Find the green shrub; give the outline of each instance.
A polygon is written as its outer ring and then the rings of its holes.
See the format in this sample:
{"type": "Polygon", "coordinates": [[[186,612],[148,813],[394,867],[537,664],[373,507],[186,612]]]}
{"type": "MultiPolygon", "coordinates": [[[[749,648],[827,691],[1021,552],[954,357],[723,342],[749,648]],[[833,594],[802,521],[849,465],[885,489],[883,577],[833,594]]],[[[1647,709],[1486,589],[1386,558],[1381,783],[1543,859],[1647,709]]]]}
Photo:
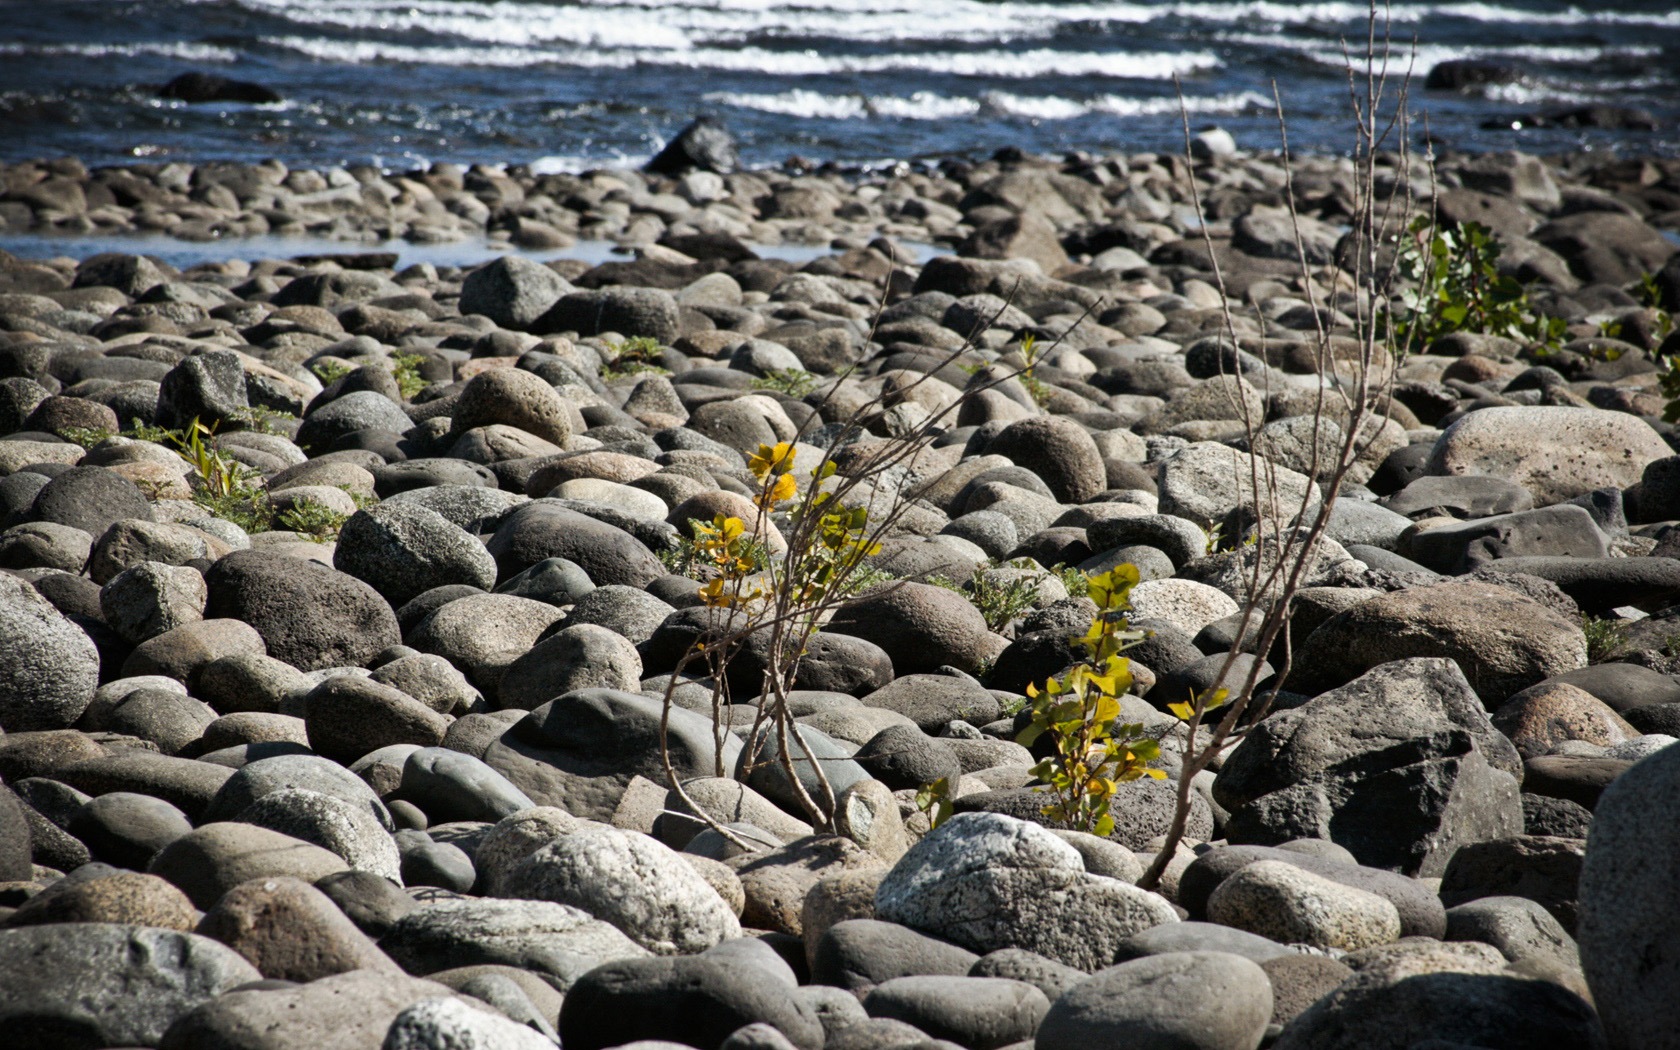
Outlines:
{"type": "Polygon", "coordinates": [[[1400,353],[1426,348],[1440,337],[1463,331],[1501,336],[1537,346],[1543,354],[1559,350],[1567,334],[1564,319],[1542,315],[1530,301],[1526,286],[1512,277],[1500,274],[1496,266],[1503,248],[1490,228],[1475,222],[1434,227],[1428,217],[1420,217],[1410,225],[1397,250],[1396,267],[1405,284],[1400,296],[1402,308],[1386,316],[1389,330],[1400,353]]]}

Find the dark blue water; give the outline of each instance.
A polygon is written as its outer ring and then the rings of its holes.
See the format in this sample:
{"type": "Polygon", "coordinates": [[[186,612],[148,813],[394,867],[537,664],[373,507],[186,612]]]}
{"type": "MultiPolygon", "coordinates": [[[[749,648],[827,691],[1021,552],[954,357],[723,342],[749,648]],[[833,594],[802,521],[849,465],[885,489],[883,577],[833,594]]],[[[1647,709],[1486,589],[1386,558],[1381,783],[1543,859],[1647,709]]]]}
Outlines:
{"type": "MultiPolygon", "coordinates": [[[[371,162],[396,168],[436,160],[538,163],[554,169],[643,159],[697,112],[721,115],[740,137],[749,162],[770,165],[793,155],[847,161],[983,154],[1008,145],[1034,151],[1179,149],[1182,144],[1173,76],[1178,75],[1194,124],[1219,123],[1253,149],[1277,145],[1270,84],[1280,84],[1294,146],[1323,152],[1350,148],[1343,41],[1362,49],[1368,9],[1361,3],[1046,2],[1041,0],[596,0],[0,0],[0,160],[71,154],[95,163],[166,159],[281,159],[292,164],[371,162]],[[286,96],[281,105],[188,105],[155,99],[156,86],[191,69],[258,81],[286,96]]],[[[1597,5],[1508,0],[1498,2],[1394,4],[1391,12],[1397,74],[1416,61],[1410,108],[1441,144],[1458,148],[1680,153],[1680,12],[1672,2],[1597,5]],[[1511,130],[1515,116],[1590,103],[1643,107],[1659,119],[1658,131],[1511,130]],[[1520,79],[1468,95],[1424,92],[1421,76],[1440,60],[1486,59],[1512,67],[1520,79]]]]}

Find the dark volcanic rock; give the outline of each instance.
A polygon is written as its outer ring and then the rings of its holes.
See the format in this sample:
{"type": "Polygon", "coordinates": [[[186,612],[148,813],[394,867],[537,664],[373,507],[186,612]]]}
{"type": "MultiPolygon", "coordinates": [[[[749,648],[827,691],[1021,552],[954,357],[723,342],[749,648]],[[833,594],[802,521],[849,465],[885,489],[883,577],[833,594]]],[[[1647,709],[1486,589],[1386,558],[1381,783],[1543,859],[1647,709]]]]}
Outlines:
{"type": "Polygon", "coordinates": [[[248,623],[261,634],[270,655],[303,670],[346,665],[365,665],[377,653],[402,641],[391,606],[363,581],[316,563],[252,550],[235,552],[217,562],[206,576],[209,589],[206,617],[231,617],[248,623]]]}

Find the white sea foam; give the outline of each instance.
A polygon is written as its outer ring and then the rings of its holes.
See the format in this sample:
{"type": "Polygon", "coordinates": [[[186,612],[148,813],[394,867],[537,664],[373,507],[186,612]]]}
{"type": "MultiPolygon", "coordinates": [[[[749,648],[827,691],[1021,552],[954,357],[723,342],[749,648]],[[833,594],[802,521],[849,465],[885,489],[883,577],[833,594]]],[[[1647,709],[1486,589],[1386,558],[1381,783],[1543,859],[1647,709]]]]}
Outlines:
{"type": "MultiPolygon", "coordinates": [[[[1662,54],[1662,47],[1639,45],[1606,46],[1466,45],[1415,44],[1409,40],[1394,40],[1389,49],[1391,71],[1402,72],[1408,68],[1421,75],[1440,63],[1459,60],[1492,60],[1514,64],[1527,63],[1589,65],[1613,59],[1634,59],[1654,57],[1662,54]]],[[[1216,38],[1220,41],[1247,46],[1287,49],[1315,62],[1341,69],[1351,54],[1358,69],[1364,60],[1361,41],[1350,41],[1347,53],[1339,44],[1248,33],[1222,33],[1216,38]]]]}
{"type": "MultiPolygon", "coordinates": [[[[459,43],[534,50],[529,63],[502,56],[475,64],[511,67],[558,62],[542,49],[567,46],[604,52],[603,61],[565,63],[596,68],[620,68],[638,63],[650,51],[691,52],[777,42],[810,42],[826,55],[837,41],[881,45],[958,43],[1001,46],[1090,31],[1115,36],[1126,27],[1160,22],[1185,23],[1190,33],[1258,26],[1314,26],[1363,37],[1369,8],[1357,0],[1299,3],[1259,0],[1218,3],[1050,2],[963,0],[587,0],[581,3],[518,3],[490,0],[234,0],[243,7],[291,22],[302,36],[314,36],[313,30],[348,31],[385,46],[459,43]]],[[[1384,10],[1404,37],[1421,23],[1459,20],[1494,25],[1680,27],[1680,9],[1621,10],[1579,6],[1540,12],[1514,3],[1400,3],[1384,10]]],[[[1340,49],[1265,35],[1265,44],[1299,49],[1318,62],[1341,66],[1340,49]]],[[[838,58],[819,72],[874,72],[923,66],[855,64],[838,58]]],[[[742,69],[714,56],[694,68],[742,69]]],[[[1101,74],[1086,63],[1064,71],[1071,75],[1101,74]]],[[[765,72],[794,73],[772,58],[765,72]]],[[[1038,75],[1037,70],[1002,75],[1038,75]]]]}
{"type": "Polygon", "coordinates": [[[761,48],[622,51],[526,48],[502,46],[417,46],[375,41],[341,40],[290,36],[264,38],[261,42],[327,61],[516,68],[551,65],[595,69],[623,69],[646,65],[790,76],[904,72],[912,71],[960,76],[1029,79],[1048,74],[1135,79],[1162,79],[1216,68],[1223,63],[1209,52],[1109,54],[1038,49],[1018,52],[996,51],[839,55],[805,51],[774,51],[761,48]]]}
{"type": "Polygon", "coordinates": [[[777,93],[714,92],[703,97],[711,104],[809,119],[850,120],[875,117],[898,120],[940,120],[976,115],[983,107],[977,99],[948,97],[929,92],[918,92],[906,97],[894,96],[832,95],[801,89],[777,93]]]}
{"type": "MultiPolygon", "coordinates": [[[[704,97],[711,104],[808,119],[841,120],[881,119],[938,120],[985,114],[997,117],[1042,121],[1061,121],[1092,115],[1131,117],[1175,115],[1180,111],[1177,97],[1134,97],[1106,94],[1083,98],[1056,96],[1032,96],[991,90],[976,98],[945,96],[922,91],[909,96],[866,96],[859,94],[832,95],[801,89],[777,93],[715,92],[704,97]]],[[[1184,108],[1192,114],[1235,113],[1271,106],[1270,100],[1254,91],[1226,95],[1185,97],[1184,108]]]]}
{"type": "Polygon", "coordinates": [[[0,44],[0,55],[35,55],[50,56],[59,55],[97,58],[151,56],[177,59],[188,62],[216,62],[223,63],[236,61],[239,56],[237,51],[220,46],[180,41],[117,43],[91,43],[37,44],[7,43],[0,44]]]}

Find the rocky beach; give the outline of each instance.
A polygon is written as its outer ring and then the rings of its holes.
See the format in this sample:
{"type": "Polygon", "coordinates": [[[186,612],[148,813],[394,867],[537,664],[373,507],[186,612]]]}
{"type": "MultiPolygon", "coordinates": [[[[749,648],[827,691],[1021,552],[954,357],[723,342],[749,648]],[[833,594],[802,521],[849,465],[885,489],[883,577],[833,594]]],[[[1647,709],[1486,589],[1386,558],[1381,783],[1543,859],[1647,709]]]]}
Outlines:
{"type": "Polygon", "coordinates": [[[1037,1048],[1648,1050],[1679,1046],[1680,926],[1680,456],[1667,358],[1680,353],[1680,160],[1589,152],[1277,157],[1203,130],[1184,155],[1022,152],[934,162],[741,168],[727,130],[702,120],[646,165],[556,174],[516,165],[18,161],[0,166],[0,232],[51,250],[0,254],[0,1039],[21,1049],[354,1050],[1037,1048]],[[1141,633],[1106,720],[1136,728],[1150,774],[1109,784],[1111,829],[1045,815],[1052,735],[1023,735],[1080,652],[1116,565],[1135,570],[1125,625],[1141,633]],[[1484,230],[1499,248],[1460,282],[1522,322],[1425,334],[1399,352],[1369,332],[1409,307],[1365,279],[1415,238],[1366,244],[1353,229],[1371,199],[1447,231],[1484,230]],[[787,575],[834,587],[793,652],[757,629],[724,644],[719,616],[751,614],[787,575]],[[1215,753],[1184,724],[1223,688],[1258,704],[1215,753]],[[89,237],[166,237],[217,258],[179,268],[155,253],[77,251],[89,237]],[[1278,544],[1306,536],[1274,638],[1252,629],[1272,613],[1278,544]],[[401,245],[488,244],[468,265],[401,264],[401,245]],[[310,255],[249,257],[251,236],[331,242],[310,255]],[[825,484],[853,516],[811,535],[825,484]],[[619,249],[606,263],[569,254],[599,241],[619,249]]]}

